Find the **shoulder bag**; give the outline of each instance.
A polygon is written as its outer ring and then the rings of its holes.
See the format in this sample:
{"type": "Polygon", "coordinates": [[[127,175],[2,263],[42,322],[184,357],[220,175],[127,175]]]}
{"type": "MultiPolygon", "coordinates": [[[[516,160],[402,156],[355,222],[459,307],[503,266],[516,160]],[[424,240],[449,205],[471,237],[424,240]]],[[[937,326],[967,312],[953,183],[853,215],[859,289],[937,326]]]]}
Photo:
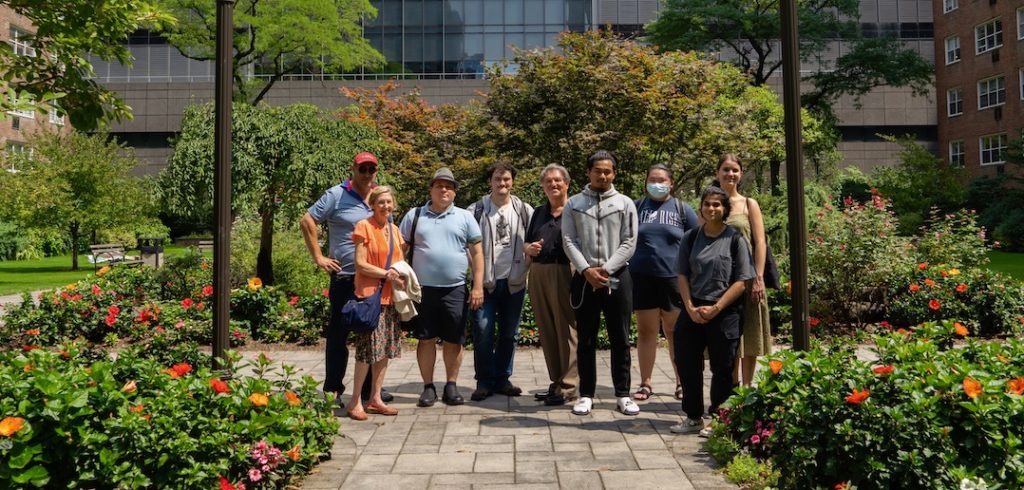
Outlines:
{"type": "MultiPolygon", "coordinates": [[[[366,333],[374,331],[379,325],[381,310],[381,293],[386,279],[382,278],[373,294],[365,298],[352,298],[343,307],[341,312],[343,321],[348,324],[351,331],[358,333],[366,333]]],[[[389,229],[389,247],[385,270],[390,269],[394,245],[394,230],[390,229],[392,225],[389,219],[387,225],[389,229]]]]}

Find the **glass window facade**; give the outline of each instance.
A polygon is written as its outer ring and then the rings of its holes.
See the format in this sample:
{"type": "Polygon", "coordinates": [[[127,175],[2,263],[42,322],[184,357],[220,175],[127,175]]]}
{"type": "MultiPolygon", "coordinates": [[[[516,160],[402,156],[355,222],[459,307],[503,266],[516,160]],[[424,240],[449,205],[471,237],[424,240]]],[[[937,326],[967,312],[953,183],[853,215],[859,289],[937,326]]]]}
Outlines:
{"type": "Polygon", "coordinates": [[[565,31],[581,32],[592,28],[592,5],[590,0],[373,0],[373,4],[378,10],[378,16],[364,27],[364,36],[390,61],[383,71],[393,73],[413,73],[448,78],[474,78],[482,76],[487,65],[511,57],[513,47],[528,49],[554,46],[557,33],[565,31]]]}

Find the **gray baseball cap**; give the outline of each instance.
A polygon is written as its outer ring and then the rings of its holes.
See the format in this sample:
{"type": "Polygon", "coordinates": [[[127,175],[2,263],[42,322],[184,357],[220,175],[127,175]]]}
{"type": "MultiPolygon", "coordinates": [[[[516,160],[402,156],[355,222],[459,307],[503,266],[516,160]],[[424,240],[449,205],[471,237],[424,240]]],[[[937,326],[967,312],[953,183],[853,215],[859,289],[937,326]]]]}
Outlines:
{"type": "Polygon", "coordinates": [[[448,181],[452,183],[455,189],[458,189],[459,185],[458,181],[456,180],[452,171],[447,167],[441,167],[434,173],[430,183],[431,187],[435,181],[440,180],[444,180],[448,181]]]}

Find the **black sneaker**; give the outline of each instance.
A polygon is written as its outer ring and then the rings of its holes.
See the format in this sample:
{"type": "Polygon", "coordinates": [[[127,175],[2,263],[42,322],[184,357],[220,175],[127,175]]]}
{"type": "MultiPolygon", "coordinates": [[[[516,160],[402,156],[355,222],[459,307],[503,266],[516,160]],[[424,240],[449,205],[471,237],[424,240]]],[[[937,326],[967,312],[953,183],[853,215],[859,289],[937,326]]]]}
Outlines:
{"type": "Polygon", "coordinates": [[[458,390],[456,384],[446,384],[443,391],[442,401],[448,405],[460,405],[464,404],[464,399],[458,390]]]}
{"type": "Polygon", "coordinates": [[[421,394],[417,403],[417,406],[422,407],[430,407],[434,405],[437,399],[436,389],[434,385],[430,384],[431,385],[425,385],[423,392],[421,394]]]}
{"type": "Polygon", "coordinates": [[[482,401],[490,397],[492,393],[490,389],[484,387],[480,387],[475,390],[471,395],[471,401],[482,401]]]}
{"type": "Polygon", "coordinates": [[[544,399],[544,404],[548,406],[559,406],[564,404],[566,400],[564,396],[558,393],[550,395],[544,399]]]}

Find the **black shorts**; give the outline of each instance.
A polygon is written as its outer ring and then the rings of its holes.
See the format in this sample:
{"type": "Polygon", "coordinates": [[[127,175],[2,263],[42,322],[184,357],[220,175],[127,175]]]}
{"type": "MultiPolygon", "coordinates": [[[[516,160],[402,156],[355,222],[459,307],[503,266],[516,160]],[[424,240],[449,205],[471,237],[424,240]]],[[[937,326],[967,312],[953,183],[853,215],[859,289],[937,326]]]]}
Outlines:
{"type": "Polygon", "coordinates": [[[452,287],[435,287],[425,286],[421,287],[422,300],[417,306],[416,325],[412,332],[412,337],[418,339],[428,339],[439,338],[446,342],[460,345],[464,345],[466,340],[466,321],[468,309],[466,284],[452,287]]]}
{"type": "Polygon", "coordinates": [[[660,309],[666,311],[680,310],[683,306],[678,287],[678,281],[677,277],[666,278],[633,273],[633,310],[660,309]]]}

